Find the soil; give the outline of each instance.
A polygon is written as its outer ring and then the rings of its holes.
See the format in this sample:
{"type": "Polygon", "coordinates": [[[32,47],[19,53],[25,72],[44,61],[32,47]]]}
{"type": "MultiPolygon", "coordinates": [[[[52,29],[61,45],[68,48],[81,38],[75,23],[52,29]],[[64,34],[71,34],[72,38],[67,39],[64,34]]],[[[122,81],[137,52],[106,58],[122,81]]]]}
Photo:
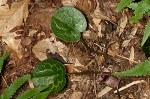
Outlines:
{"type": "MultiPolygon", "coordinates": [[[[141,77],[137,78],[133,77],[113,77],[104,73],[104,72],[108,73],[119,71],[129,70],[137,64],[145,60],[146,58],[140,44],[143,36],[144,27],[146,23],[144,19],[143,19],[136,23],[132,24],[128,21],[133,14],[132,10],[127,8],[116,14],[115,9],[120,1],[121,0],[31,0],[28,7],[29,11],[28,17],[22,26],[18,26],[13,29],[13,31],[18,31],[19,36],[14,38],[21,40],[21,53],[23,57],[19,58],[15,51],[10,48],[7,44],[1,40],[0,45],[0,50],[1,54],[6,51],[10,54],[9,58],[5,62],[4,67],[0,77],[0,94],[17,78],[29,73],[30,74],[36,65],[40,60],[33,51],[34,46],[40,41],[54,36],[50,28],[50,22],[52,14],[59,8],[66,5],[73,5],[83,13],[87,19],[88,23],[88,27],[85,32],[82,33],[83,36],[79,42],[71,43],[67,43],[63,41],[56,38],[56,42],[58,41],[65,45],[69,50],[67,54],[69,55],[64,58],[71,58],[78,59],[78,61],[73,61],[76,63],[65,65],[68,73],[75,72],[89,71],[98,72],[102,72],[99,74],[77,74],[67,75],[67,83],[64,89],[60,92],[56,94],[50,94],[48,99],[150,99],[150,94],[149,96],[145,95],[150,91],[149,87],[150,83],[149,77],[141,77]],[[132,82],[141,80],[147,81],[146,85],[142,83],[131,86],[127,88],[120,92],[114,93],[114,91],[132,82]],[[30,34],[32,30],[36,30],[33,35],[30,34]],[[105,94],[100,96],[100,95],[103,90],[105,94]],[[113,89],[107,92],[106,90],[109,90],[109,87],[113,89]],[[102,89],[106,88],[105,91],[102,89]]],[[[15,95],[14,98],[23,91],[31,88],[30,81],[29,81],[19,89],[15,95]]],[[[21,0],[17,1],[13,0],[8,0],[7,4],[8,3],[11,7],[11,3],[23,1],[21,0]]],[[[45,53],[48,57],[51,54],[45,53]]],[[[61,62],[63,60],[58,58],[61,62]]],[[[56,53],[54,56],[57,58],[56,53]]]]}

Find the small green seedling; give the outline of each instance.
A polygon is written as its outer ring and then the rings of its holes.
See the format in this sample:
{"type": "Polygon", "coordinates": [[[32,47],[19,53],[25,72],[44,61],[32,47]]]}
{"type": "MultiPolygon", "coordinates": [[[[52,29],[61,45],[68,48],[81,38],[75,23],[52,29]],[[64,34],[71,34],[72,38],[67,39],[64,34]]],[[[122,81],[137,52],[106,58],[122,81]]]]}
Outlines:
{"type": "Polygon", "coordinates": [[[66,7],[63,7],[57,10],[52,17],[51,22],[51,29],[52,31],[58,38],[67,42],[75,42],[79,41],[81,36],[81,32],[85,31],[85,30],[87,26],[86,18],[84,16],[81,12],[73,7],[69,6],[64,6],[66,7]]]}
{"type": "Polygon", "coordinates": [[[47,59],[47,60],[42,61],[38,63],[32,73],[32,80],[34,84],[36,87],[49,86],[46,90],[46,91],[50,91],[52,93],[56,93],[63,89],[66,84],[66,70],[63,64],[56,60],[51,59],[47,59]]]}

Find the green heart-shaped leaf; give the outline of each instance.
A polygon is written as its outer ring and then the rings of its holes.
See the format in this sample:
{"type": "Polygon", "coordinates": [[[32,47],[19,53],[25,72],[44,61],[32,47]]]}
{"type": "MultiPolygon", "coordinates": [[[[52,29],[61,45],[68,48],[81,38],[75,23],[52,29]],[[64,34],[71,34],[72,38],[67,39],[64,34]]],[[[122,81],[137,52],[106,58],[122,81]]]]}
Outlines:
{"type": "Polygon", "coordinates": [[[64,6],[66,7],[63,7],[57,10],[52,17],[51,22],[51,29],[54,34],[59,38],[65,41],[70,42],[74,42],[79,41],[81,36],[80,32],[86,31],[85,30],[87,26],[86,18],[84,16],[81,12],[73,7],[69,6],[64,6]]]}
{"type": "Polygon", "coordinates": [[[50,86],[47,89],[47,91],[51,91],[51,93],[56,93],[63,89],[66,83],[66,79],[65,74],[66,76],[66,70],[63,64],[58,61],[51,59],[52,60],[48,59],[43,61],[42,61],[36,65],[36,66],[32,73],[32,80],[35,85],[35,86],[39,87],[44,86],[50,86]]]}

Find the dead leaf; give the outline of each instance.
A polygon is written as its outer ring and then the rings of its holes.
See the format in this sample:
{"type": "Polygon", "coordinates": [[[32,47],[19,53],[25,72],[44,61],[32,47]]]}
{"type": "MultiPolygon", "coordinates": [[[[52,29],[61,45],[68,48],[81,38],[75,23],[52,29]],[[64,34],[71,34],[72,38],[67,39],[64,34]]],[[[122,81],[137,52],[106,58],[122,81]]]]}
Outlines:
{"type": "Polygon", "coordinates": [[[9,6],[7,4],[4,6],[0,6],[0,36],[2,36],[2,41],[4,41],[7,45],[7,47],[11,48],[16,54],[19,57],[17,58],[21,58],[22,57],[20,39],[15,39],[15,37],[19,36],[14,32],[10,32],[10,30],[11,30],[17,26],[18,26],[22,25],[25,20],[26,22],[26,20],[28,16],[28,5],[30,0],[25,0],[17,3],[13,3],[9,9],[9,6]]]}
{"type": "Polygon", "coordinates": [[[11,51],[10,49],[14,49],[12,50],[13,52],[12,51],[13,55],[14,56],[15,56],[21,59],[22,55],[22,48],[21,50],[22,47],[20,43],[21,43],[21,39],[15,39],[15,37],[19,36],[14,32],[9,32],[7,33],[1,34],[3,38],[2,37],[3,41],[8,45],[5,47],[8,47],[8,51],[12,52],[11,51]]]}
{"type": "Polygon", "coordinates": [[[8,5],[2,6],[0,8],[0,33],[4,33],[8,32],[12,29],[17,26],[19,26],[23,24],[23,21],[27,21],[26,20],[28,16],[28,5],[30,0],[24,0],[24,1],[16,3],[14,3],[10,6],[12,7],[10,9],[8,5]]]}
{"type": "Polygon", "coordinates": [[[50,23],[51,17],[54,12],[56,9],[52,9],[48,8],[49,9],[41,9],[43,10],[39,9],[38,10],[38,11],[29,16],[29,24],[33,27],[31,28],[38,29],[39,28],[39,24],[42,28],[44,28],[48,30],[50,29],[50,23]]]}
{"type": "Polygon", "coordinates": [[[47,55],[46,51],[49,50],[49,52],[53,53],[54,55],[56,51],[60,56],[62,56],[65,61],[66,61],[66,57],[68,52],[68,48],[61,42],[60,41],[56,41],[56,39],[53,35],[51,38],[44,39],[40,41],[34,46],[32,50],[35,55],[38,59],[42,61],[43,60],[47,59],[47,55]]]}

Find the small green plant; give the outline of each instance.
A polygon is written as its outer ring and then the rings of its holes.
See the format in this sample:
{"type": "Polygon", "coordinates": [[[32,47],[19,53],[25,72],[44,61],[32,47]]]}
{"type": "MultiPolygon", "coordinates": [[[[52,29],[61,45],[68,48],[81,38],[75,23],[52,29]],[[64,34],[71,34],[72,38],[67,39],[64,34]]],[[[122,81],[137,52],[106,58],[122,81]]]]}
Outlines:
{"type": "MultiPolygon", "coordinates": [[[[127,6],[128,7],[132,9],[133,11],[134,9],[134,16],[131,17],[130,21],[131,23],[135,22],[141,18],[144,16],[142,15],[150,15],[150,0],[142,0],[139,2],[137,3],[132,1],[135,1],[133,0],[121,0],[121,1],[117,8],[116,9],[117,13],[118,12],[122,9],[127,6]]],[[[150,57],[149,59],[144,61],[144,62],[138,64],[133,68],[129,70],[125,71],[112,73],[112,75],[119,76],[149,76],[150,74],[150,57]]],[[[150,19],[147,24],[145,29],[144,34],[141,45],[143,46],[144,45],[144,48],[142,48],[148,52],[145,52],[149,54],[149,50],[148,50],[150,46],[149,45],[147,49],[147,44],[145,47],[144,43],[145,45],[146,40],[149,38],[150,34],[150,19]]],[[[145,55],[148,56],[150,55],[145,55]]]]}
{"type": "Polygon", "coordinates": [[[66,7],[63,7],[57,10],[52,17],[51,22],[51,29],[52,31],[58,38],[67,42],[75,42],[80,40],[81,34],[80,32],[86,31],[85,30],[87,26],[86,18],[84,16],[81,12],[73,7],[69,6],[64,6],[66,7]]]}
{"type": "MultiPolygon", "coordinates": [[[[62,90],[66,84],[66,70],[63,64],[58,61],[54,60],[50,59],[52,60],[47,59],[47,60],[42,61],[36,65],[35,69],[33,70],[32,75],[28,74],[17,79],[6,89],[0,97],[0,99],[8,99],[12,98],[16,91],[31,77],[34,84],[36,87],[32,89],[28,90],[24,92],[15,99],[44,99],[51,93],[56,93],[62,90]]],[[[80,32],[82,32],[86,29],[87,25],[86,19],[85,18],[83,14],[78,10],[72,7],[68,6],[64,7],[63,7],[56,11],[56,13],[52,16],[51,23],[51,29],[54,34],[59,38],[67,42],[74,42],[79,41],[81,36],[80,32]]],[[[0,59],[0,71],[1,73],[2,66],[4,62],[4,61],[8,56],[7,52],[6,54],[5,52],[0,59]]]]}
{"type": "MultiPolygon", "coordinates": [[[[11,99],[16,92],[27,80],[31,78],[30,74],[26,74],[28,75],[25,75],[17,79],[7,88],[5,90],[0,97],[0,99],[11,99]]],[[[24,92],[15,99],[30,99],[28,98],[34,99],[38,99],[37,97],[42,97],[40,98],[39,99],[45,99],[48,95],[50,93],[49,91],[41,92],[45,89],[49,87],[48,86],[44,86],[42,87],[34,88],[26,91],[24,92]]],[[[4,61],[9,55],[8,53],[4,52],[4,53],[0,58],[0,72],[1,72],[4,61]]]]}
{"type": "Polygon", "coordinates": [[[36,65],[36,66],[32,73],[32,80],[34,84],[36,87],[49,86],[46,90],[46,91],[50,91],[52,93],[56,93],[63,89],[66,83],[66,70],[63,64],[56,60],[51,59],[47,59],[47,60],[42,61],[36,65]]]}

